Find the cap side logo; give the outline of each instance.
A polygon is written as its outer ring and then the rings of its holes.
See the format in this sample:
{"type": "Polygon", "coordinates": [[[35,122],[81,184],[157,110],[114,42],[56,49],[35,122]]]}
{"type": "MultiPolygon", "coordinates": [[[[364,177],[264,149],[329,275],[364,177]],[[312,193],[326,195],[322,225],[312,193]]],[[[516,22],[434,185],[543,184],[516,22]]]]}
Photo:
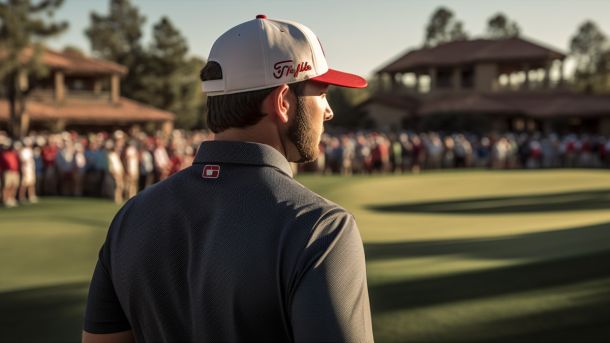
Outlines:
{"type": "Polygon", "coordinates": [[[203,169],[202,176],[202,178],[209,179],[216,179],[219,177],[220,171],[220,166],[218,165],[205,165],[203,169]]]}
{"type": "Polygon", "coordinates": [[[286,61],[281,61],[274,64],[274,69],[273,76],[277,79],[291,75],[298,78],[299,73],[308,71],[312,70],[312,66],[307,63],[307,61],[299,63],[296,67],[293,64],[293,60],[284,60],[286,61]]]}

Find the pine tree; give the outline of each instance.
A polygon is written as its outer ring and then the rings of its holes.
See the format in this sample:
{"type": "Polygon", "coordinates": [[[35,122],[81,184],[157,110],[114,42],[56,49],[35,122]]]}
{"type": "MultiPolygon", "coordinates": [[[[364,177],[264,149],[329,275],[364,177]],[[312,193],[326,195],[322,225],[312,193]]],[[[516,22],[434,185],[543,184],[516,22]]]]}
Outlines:
{"type": "Polygon", "coordinates": [[[84,32],[90,41],[91,49],[96,56],[128,67],[128,73],[122,81],[122,93],[129,98],[137,98],[136,94],[141,87],[142,67],[147,58],[141,44],[142,27],[147,19],[140,14],[138,8],[132,5],[130,0],[110,0],[110,6],[108,15],[103,15],[92,12],[90,16],[91,24],[84,32]]]}
{"type": "Polygon", "coordinates": [[[429,47],[452,41],[468,39],[468,34],[464,31],[462,22],[455,19],[454,13],[449,9],[444,7],[440,7],[433,13],[427,26],[426,27],[426,33],[424,42],[424,46],[429,47]]]}
{"type": "Polygon", "coordinates": [[[62,4],[64,0],[43,0],[36,2],[29,0],[9,0],[0,4],[0,77],[3,87],[2,91],[8,100],[10,116],[8,125],[10,133],[14,138],[20,138],[24,133],[21,126],[21,119],[25,109],[26,99],[31,90],[35,88],[36,77],[42,76],[48,71],[41,62],[42,46],[38,43],[44,39],[59,34],[68,28],[67,22],[53,22],[44,16],[50,17],[62,4]],[[32,49],[29,55],[25,53],[27,49],[32,49]]]}
{"type": "Polygon", "coordinates": [[[166,16],[153,26],[153,41],[148,50],[148,60],[145,66],[145,72],[143,76],[143,88],[138,97],[152,105],[176,113],[176,127],[191,128],[200,122],[199,118],[202,114],[202,105],[204,98],[201,92],[198,76],[204,62],[196,58],[187,58],[188,48],[186,40],[166,16]]]}
{"type": "Polygon", "coordinates": [[[574,76],[578,87],[590,92],[600,88],[598,83],[603,82],[606,70],[605,66],[606,62],[606,58],[610,58],[607,52],[605,51],[608,40],[606,36],[593,21],[587,21],[579,27],[577,32],[572,38],[570,42],[570,53],[575,59],[577,64],[574,76]]]}
{"type": "Polygon", "coordinates": [[[488,20],[487,35],[492,39],[501,39],[505,38],[518,37],[520,34],[520,29],[516,22],[511,21],[502,13],[498,13],[492,17],[488,20]]]}

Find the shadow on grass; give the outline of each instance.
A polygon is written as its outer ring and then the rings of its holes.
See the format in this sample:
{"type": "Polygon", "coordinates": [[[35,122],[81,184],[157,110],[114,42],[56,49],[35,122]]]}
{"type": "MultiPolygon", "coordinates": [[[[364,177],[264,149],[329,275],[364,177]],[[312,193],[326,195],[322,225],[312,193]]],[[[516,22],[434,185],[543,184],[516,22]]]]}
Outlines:
{"type": "Polygon", "coordinates": [[[370,243],[365,245],[367,261],[413,257],[425,257],[457,255],[486,259],[533,259],[561,255],[576,254],[588,251],[596,251],[610,249],[610,222],[598,224],[550,231],[489,238],[440,240],[386,243],[370,243]]]}
{"type": "Polygon", "coordinates": [[[520,316],[514,318],[498,320],[486,324],[486,329],[496,333],[495,339],[488,341],[505,342],[522,342],[526,341],[545,342],[610,342],[610,330],[608,326],[610,319],[610,290],[606,290],[598,294],[587,301],[575,306],[538,313],[520,316]],[[511,334],[507,328],[521,328],[519,333],[511,334]]]}
{"type": "Polygon", "coordinates": [[[610,250],[592,254],[492,269],[423,279],[392,282],[370,287],[372,307],[377,312],[410,309],[469,300],[473,300],[537,290],[554,287],[571,285],[610,277],[610,250]]]}
{"type": "Polygon", "coordinates": [[[88,289],[88,282],[79,282],[60,285],[5,292],[0,293],[0,341],[5,342],[80,342],[83,317],[88,289]]]}
{"type": "Polygon", "coordinates": [[[445,201],[375,205],[369,205],[364,208],[377,212],[388,213],[434,213],[457,214],[498,214],[521,213],[557,212],[570,211],[580,211],[610,209],[610,189],[598,190],[518,196],[492,197],[445,201]]]}
{"type": "MultiPolygon", "coordinates": [[[[494,238],[466,239],[378,244],[365,244],[367,261],[408,258],[460,255],[476,259],[510,259],[530,261],[511,266],[410,280],[393,281],[373,286],[369,288],[373,315],[399,310],[407,310],[505,296],[566,286],[576,286],[582,283],[605,280],[605,286],[610,282],[610,223],[598,224],[567,229],[494,238]]],[[[575,306],[566,308],[489,323],[477,329],[467,328],[465,332],[455,332],[455,340],[477,340],[484,333],[489,334],[484,341],[511,341],[583,341],[580,336],[588,341],[608,341],[610,337],[610,291],[597,292],[596,299],[572,299],[575,306]]]]}

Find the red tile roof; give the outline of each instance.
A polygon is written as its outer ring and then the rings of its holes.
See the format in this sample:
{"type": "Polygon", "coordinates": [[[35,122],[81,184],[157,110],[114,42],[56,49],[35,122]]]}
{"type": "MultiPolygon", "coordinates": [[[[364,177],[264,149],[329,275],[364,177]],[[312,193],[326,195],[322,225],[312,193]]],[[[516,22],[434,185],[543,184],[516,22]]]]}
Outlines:
{"type": "MultiPolygon", "coordinates": [[[[128,69],[124,66],[109,61],[86,56],[73,52],[58,52],[47,48],[43,48],[41,57],[42,63],[52,69],[62,70],[67,74],[119,74],[123,76],[127,74],[128,69]]],[[[34,51],[34,47],[28,47],[22,51],[20,58],[23,64],[32,58],[34,51]]],[[[0,52],[0,61],[5,54],[4,52],[0,52]]]]}
{"type": "MultiPolygon", "coordinates": [[[[126,98],[121,98],[117,104],[113,104],[108,101],[102,100],[68,98],[60,105],[49,102],[29,100],[26,104],[26,111],[29,115],[32,121],[49,121],[61,119],[67,120],[71,123],[87,123],[110,124],[116,123],[125,124],[133,122],[166,121],[172,121],[176,118],[173,113],[157,109],[126,98]]],[[[4,121],[9,118],[9,111],[8,102],[4,99],[0,99],[0,120],[4,121]]]]}
{"type": "Polygon", "coordinates": [[[450,42],[430,48],[411,50],[381,68],[377,72],[408,72],[419,68],[471,64],[477,62],[507,62],[546,61],[550,59],[563,59],[567,56],[563,53],[522,38],[510,38],[497,40],[481,39],[450,42]]]}

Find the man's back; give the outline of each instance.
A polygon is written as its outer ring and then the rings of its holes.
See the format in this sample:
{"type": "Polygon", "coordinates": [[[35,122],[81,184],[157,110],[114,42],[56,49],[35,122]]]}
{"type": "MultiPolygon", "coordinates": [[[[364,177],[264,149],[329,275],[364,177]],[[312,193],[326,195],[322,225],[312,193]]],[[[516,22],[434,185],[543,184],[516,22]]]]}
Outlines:
{"type": "Polygon", "coordinates": [[[126,204],[113,221],[107,241],[102,249],[91,288],[96,297],[89,300],[85,325],[85,331],[101,333],[132,329],[137,340],[189,341],[298,340],[344,340],[353,341],[372,340],[369,306],[362,243],[353,217],[338,206],[314,194],[292,179],[289,165],[283,156],[273,148],[262,144],[230,142],[207,142],[202,145],[193,166],[144,192],[126,204]]]}

